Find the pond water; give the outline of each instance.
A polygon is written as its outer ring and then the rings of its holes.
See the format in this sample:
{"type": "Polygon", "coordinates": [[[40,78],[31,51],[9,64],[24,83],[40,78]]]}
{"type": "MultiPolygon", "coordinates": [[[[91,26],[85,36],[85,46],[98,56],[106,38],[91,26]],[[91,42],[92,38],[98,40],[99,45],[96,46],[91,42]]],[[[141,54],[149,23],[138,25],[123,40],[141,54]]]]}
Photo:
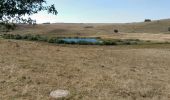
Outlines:
{"type": "Polygon", "coordinates": [[[66,42],[72,43],[71,42],[77,43],[81,42],[94,43],[100,43],[101,41],[97,39],[93,38],[63,38],[65,39],[60,39],[66,42]]]}

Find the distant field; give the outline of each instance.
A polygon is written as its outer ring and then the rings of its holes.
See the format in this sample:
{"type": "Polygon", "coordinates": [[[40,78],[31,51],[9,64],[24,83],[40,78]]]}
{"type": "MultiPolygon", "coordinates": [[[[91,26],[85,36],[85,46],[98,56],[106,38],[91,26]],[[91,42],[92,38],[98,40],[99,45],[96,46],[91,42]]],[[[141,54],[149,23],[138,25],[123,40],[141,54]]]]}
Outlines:
{"type": "MultiPolygon", "coordinates": [[[[51,44],[42,42],[28,41],[4,39],[0,38],[0,100],[54,100],[49,95],[51,91],[58,89],[64,89],[69,90],[71,94],[66,98],[60,100],[170,100],[170,44],[128,45],[109,46],[101,45],[103,46],[93,45],[81,45],[51,44]]],[[[170,20],[162,20],[146,23],[112,24],[56,24],[31,26],[27,25],[21,25],[14,31],[8,33],[13,34],[39,34],[51,37],[99,37],[105,39],[133,39],[148,40],[160,42],[170,41],[170,35],[167,29],[170,25],[170,20]],[[120,33],[114,33],[114,29],[118,29],[120,33]]]]}
{"type": "Polygon", "coordinates": [[[170,20],[168,19],[166,20],[162,20],[150,22],[133,23],[119,24],[77,24],[66,23],[54,24],[43,24],[35,26],[35,27],[27,25],[19,25],[19,27],[14,31],[11,33],[20,34],[41,34],[49,36],[64,37],[97,37],[113,39],[139,39],[144,40],[163,41],[170,41],[170,33],[168,30],[168,29],[170,26],[170,20]],[[119,33],[114,33],[114,29],[118,29],[119,31],[119,33]]]}

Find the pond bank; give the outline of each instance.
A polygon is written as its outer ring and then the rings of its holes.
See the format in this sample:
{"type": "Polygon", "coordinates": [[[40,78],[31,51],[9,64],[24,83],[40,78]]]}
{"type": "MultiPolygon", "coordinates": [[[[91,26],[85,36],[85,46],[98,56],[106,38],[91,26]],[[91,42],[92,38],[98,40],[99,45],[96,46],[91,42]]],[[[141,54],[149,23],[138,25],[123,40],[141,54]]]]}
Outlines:
{"type": "Polygon", "coordinates": [[[103,39],[99,37],[95,37],[91,38],[87,37],[49,37],[41,35],[37,35],[27,34],[23,35],[22,33],[22,35],[18,34],[2,34],[0,37],[1,37],[5,39],[11,39],[20,40],[37,41],[46,42],[50,43],[61,44],[71,44],[88,45],[132,45],[149,44],[169,44],[169,42],[158,42],[148,41],[150,40],[146,41],[137,39],[103,39]]]}

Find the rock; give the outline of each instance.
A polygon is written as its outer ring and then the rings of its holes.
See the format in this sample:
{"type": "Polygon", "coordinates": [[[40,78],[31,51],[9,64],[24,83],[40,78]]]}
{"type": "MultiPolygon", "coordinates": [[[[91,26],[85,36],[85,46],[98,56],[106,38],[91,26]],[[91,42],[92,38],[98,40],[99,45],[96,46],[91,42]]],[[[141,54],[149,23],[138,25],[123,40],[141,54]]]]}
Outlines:
{"type": "Polygon", "coordinates": [[[68,92],[70,91],[64,90],[54,90],[56,91],[52,91],[50,94],[51,97],[56,99],[61,98],[67,97],[70,93],[68,92]]]}

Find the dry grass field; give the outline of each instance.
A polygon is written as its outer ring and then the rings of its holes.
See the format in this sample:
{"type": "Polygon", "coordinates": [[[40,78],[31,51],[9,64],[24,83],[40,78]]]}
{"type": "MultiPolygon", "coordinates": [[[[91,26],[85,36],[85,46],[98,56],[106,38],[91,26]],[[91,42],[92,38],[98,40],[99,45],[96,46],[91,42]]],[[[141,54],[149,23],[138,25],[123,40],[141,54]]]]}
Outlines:
{"type": "MultiPolygon", "coordinates": [[[[56,100],[49,96],[51,91],[59,89],[65,89],[70,91],[70,95],[66,98],[62,98],[61,100],[170,100],[170,44],[137,45],[106,46],[84,45],[58,45],[39,42],[35,42],[18,40],[10,40],[0,39],[0,100],[56,100]]],[[[159,29],[155,28],[158,27],[153,23],[161,23],[162,21],[158,22],[156,21],[149,23],[134,23],[129,25],[123,24],[119,27],[120,33],[116,34],[113,33],[114,25],[110,24],[94,24],[93,28],[84,28],[87,26],[91,26],[91,24],[67,24],[39,25],[34,27],[23,25],[11,33],[16,34],[25,34],[29,33],[34,34],[42,34],[50,36],[74,36],[110,38],[129,38],[158,41],[170,41],[170,34],[164,34],[168,32],[159,26],[159,29]],[[146,27],[154,27],[152,30],[150,28],[146,29],[146,27]],[[136,29],[130,29],[134,25],[136,29]],[[125,29],[125,25],[130,28],[125,29]],[[139,32],[144,29],[146,31],[139,32]]],[[[166,27],[170,25],[167,21],[166,27]]]]}
{"type": "Polygon", "coordinates": [[[168,29],[170,26],[170,19],[164,19],[166,20],[161,20],[149,22],[132,23],[120,24],[86,24],[82,23],[78,24],[72,23],[66,23],[48,24],[42,24],[32,27],[34,26],[26,25],[19,25],[19,26],[16,31],[12,31],[13,34],[40,34],[48,36],[63,37],[100,37],[106,39],[138,39],[143,40],[162,41],[170,41],[170,31],[168,31],[168,29]],[[114,29],[118,29],[119,31],[119,33],[114,33],[114,29]]]}
{"type": "Polygon", "coordinates": [[[170,45],[159,45],[125,46],[90,46],[68,45],[52,45],[41,43],[21,41],[7,40],[0,40],[0,100],[54,100],[48,95],[52,90],[59,89],[66,89],[71,91],[71,95],[65,100],[170,100],[170,66],[170,45]]]}

